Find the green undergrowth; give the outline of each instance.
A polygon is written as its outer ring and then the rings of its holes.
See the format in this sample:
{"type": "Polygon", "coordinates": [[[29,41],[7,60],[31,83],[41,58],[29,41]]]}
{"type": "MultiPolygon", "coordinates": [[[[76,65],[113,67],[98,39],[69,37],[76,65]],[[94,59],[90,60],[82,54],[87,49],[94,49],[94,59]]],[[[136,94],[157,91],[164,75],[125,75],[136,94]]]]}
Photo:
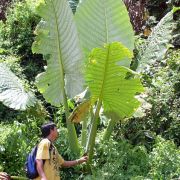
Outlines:
{"type": "MultiPolygon", "coordinates": [[[[95,156],[92,168],[92,174],[87,174],[85,170],[85,166],[79,166],[75,168],[64,168],[60,171],[62,179],[83,179],[87,180],[90,179],[94,180],[98,179],[102,180],[109,179],[115,180],[142,179],[174,179],[179,177],[180,171],[180,151],[173,141],[163,139],[160,135],[155,138],[155,142],[152,148],[152,151],[148,151],[145,146],[142,145],[134,146],[126,140],[116,140],[110,139],[110,142],[98,143],[96,146],[95,156]]],[[[0,131],[0,140],[1,138],[0,147],[0,165],[1,169],[8,173],[12,175],[16,175],[25,176],[24,168],[24,164],[25,160],[27,154],[36,143],[39,139],[38,134],[40,134],[37,126],[36,121],[29,120],[28,124],[19,123],[15,121],[12,125],[6,125],[1,122],[0,131]]],[[[67,131],[64,127],[60,127],[60,134],[59,138],[56,143],[59,153],[67,160],[73,160],[73,157],[68,147],[67,136],[67,131]]],[[[100,142],[101,134],[98,134],[97,142],[100,142]]],[[[39,122],[39,126],[43,122],[39,122]]]]}
{"type": "Polygon", "coordinates": [[[133,179],[131,180],[154,179],[175,179],[179,177],[180,173],[180,151],[172,141],[167,141],[159,136],[157,136],[152,151],[148,153],[146,148],[143,146],[134,146],[124,140],[120,142],[118,142],[111,140],[107,143],[99,145],[96,152],[96,159],[94,163],[94,167],[91,175],[84,177],[85,180],[94,180],[98,179],[103,180],[107,179],[118,180],[126,180],[133,179]]]}

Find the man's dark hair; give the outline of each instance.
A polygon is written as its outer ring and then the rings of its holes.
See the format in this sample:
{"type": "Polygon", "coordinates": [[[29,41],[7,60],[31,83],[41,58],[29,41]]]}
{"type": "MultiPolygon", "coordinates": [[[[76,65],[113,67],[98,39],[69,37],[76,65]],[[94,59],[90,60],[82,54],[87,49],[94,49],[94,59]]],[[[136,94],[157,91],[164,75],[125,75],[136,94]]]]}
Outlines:
{"type": "Polygon", "coordinates": [[[50,133],[50,129],[51,130],[55,129],[53,128],[56,127],[55,123],[51,122],[49,122],[44,124],[41,126],[41,128],[42,138],[46,138],[50,133]]]}

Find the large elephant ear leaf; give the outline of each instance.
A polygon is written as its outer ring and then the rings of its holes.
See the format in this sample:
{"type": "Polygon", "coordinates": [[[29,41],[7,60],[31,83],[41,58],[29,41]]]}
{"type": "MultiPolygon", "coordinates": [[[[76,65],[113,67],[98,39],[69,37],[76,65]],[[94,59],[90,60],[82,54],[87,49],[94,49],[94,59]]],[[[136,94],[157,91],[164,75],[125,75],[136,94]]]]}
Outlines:
{"type": "Polygon", "coordinates": [[[72,10],[70,8],[66,0],[46,0],[45,2],[41,2],[37,9],[38,13],[43,19],[38,26],[36,30],[37,36],[33,45],[33,52],[43,54],[47,61],[47,65],[46,72],[40,74],[37,78],[37,86],[40,92],[44,95],[45,99],[55,106],[59,106],[63,101],[64,96],[66,95],[71,98],[83,91],[83,79],[81,71],[82,69],[82,54],[79,43],[78,38],[76,27],[73,18],[72,10]]]}
{"type": "Polygon", "coordinates": [[[75,18],[77,25],[82,46],[87,54],[94,48],[97,47],[102,47],[105,45],[103,44],[111,43],[117,41],[121,42],[123,44],[132,51],[134,48],[134,34],[132,26],[129,17],[128,12],[124,4],[121,0],[82,0],[78,7],[76,12],[75,14],[75,18]]]}
{"type": "Polygon", "coordinates": [[[163,17],[157,25],[156,25],[151,34],[148,38],[145,44],[145,45],[139,53],[138,62],[139,65],[138,66],[137,71],[141,72],[148,68],[148,66],[149,66],[162,59],[170,46],[169,47],[169,43],[172,38],[172,33],[176,26],[176,24],[174,20],[173,19],[173,10],[172,10],[163,17]]]}
{"type": "Polygon", "coordinates": [[[33,106],[36,104],[37,100],[33,94],[34,93],[28,92],[26,92],[20,80],[4,63],[0,63],[0,101],[5,105],[16,110],[25,110],[29,107],[33,106]]]}
{"type": "Polygon", "coordinates": [[[129,69],[125,67],[116,64],[125,58],[125,57],[130,58],[132,57],[132,53],[123,45],[120,43],[116,42],[105,46],[104,48],[95,48],[90,55],[89,64],[88,62],[86,73],[86,80],[90,90],[92,100],[102,101],[104,109],[104,111],[114,111],[122,118],[131,116],[140,103],[135,97],[136,93],[139,93],[143,91],[143,87],[140,81],[139,77],[137,77],[136,73],[129,69]]]}

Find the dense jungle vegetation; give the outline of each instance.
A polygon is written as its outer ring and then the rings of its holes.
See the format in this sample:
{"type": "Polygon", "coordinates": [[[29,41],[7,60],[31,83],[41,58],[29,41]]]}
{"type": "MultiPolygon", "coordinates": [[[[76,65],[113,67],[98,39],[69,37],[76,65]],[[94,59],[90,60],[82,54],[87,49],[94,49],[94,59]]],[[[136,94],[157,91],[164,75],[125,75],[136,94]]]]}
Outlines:
{"type": "Polygon", "coordinates": [[[179,0],[92,0],[11,0],[0,0],[0,7],[0,149],[0,172],[6,172],[14,178],[25,177],[24,164],[27,155],[39,140],[40,134],[40,128],[43,123],[50,120],[55,122],[60,130],[60,134],[56,144],[60,153],[67,161],[79,157],[88,151],[89,159],[88,164],[60,170],[61,179],[70,179],[101,180],[107,179],[118,180],[141,180],[145,179],[160,180],[180,179],[180,173],[180,48],[179,0]]]}

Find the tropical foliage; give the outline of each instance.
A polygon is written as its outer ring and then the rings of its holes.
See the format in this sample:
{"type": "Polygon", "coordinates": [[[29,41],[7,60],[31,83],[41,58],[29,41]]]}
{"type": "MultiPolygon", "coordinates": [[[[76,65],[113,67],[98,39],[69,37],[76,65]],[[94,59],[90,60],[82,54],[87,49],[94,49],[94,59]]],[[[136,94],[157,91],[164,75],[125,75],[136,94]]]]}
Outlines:
{"type": "Polygon", "coordinates": [[[134,46],[134,33],[132,29],[132,25],[130,23],[128,13],[125,6],[122,1],[104,1],[102,0],[98,1],[99,0],[93,1],[91,0],[87,1],[85,0],[80,3],[77,9],[75,16],[76,21],[82,46],[83,47],[85,52],[89,53],[93,48],[99,47],[103,47],[105,45],[103,44],[111,43],[117,41],[118,41],[125,45],[125,46],[131,50],[133,50],[134,46]]]}
{"type": "Polygon", "coordinates": [[[46,71],[39,75],[37,79],[37,84],[39,91],[43,94],[47,101],[56,106],[60,106],[61,103],[63,103],[65,107],[67,127],[68,127],[70,145],[73,151],[76,153],[79,151],[76,133],[74,127],[72,123],[68,121],[69,113],[67,98],[72,98],[83,90],[83,79],[81,71],[82,65],[82,53],[80,47],[75,24],[73,20],[72,12],[68,6],[67,2],[65,0],[61,1],[50,1],[50,0],[43,3],[38,6],[38,12],[40,16],[42,16],[45,21],[40,22],[36,31],[38,35],[33,46],[33,52],[39,53],[43,54],[47,61],[47,67],[46,71]]]}
{"type": "Polygon", "coordinates": [[[99,115],[100,109],[103,105],[104,112],[113,112],[117,113],[120,118],[128,117],[133,113],[135,108],[137,107],[139,103],[134,97],[137,92],[141,92],[143,89],[140,82],[139,78],[130,78],[126,77],[128,73],[133,74],[134,73],[125,67],[117,65],[117,63],[126,58],[132,58],[132,53],[120,43],[113,43],[106,46],[102,49],[98,48],[95,48],[90,55],[89,62],[87,66],[86,79],[89,88],[92,95],[91,97],[93,101],[97,102],[95,114],[93,118],[93,123],[89,139],[90,153],[90,159],[91,157],[91,152],[93,148],[92,144],[94,143],[97,126],[97,119],[99,115]]]}
{"type": "Polygon", "coordinates": [[[14,109],[19,110],[23,110],[27,109],[27,108],[35,105],[36,103],[36,99],[34,95],[30,92],[26,92],[22,85],[21,84],[20,79],[13,74],[5,65],[6,64],[1,63],[0,66],[0,77],[1,75],[0,84],[0,90],[1,88],[0,95],[0,101],[7,106],[14,109]]]}
{"type": "Polygon", "coordinates": [[[146,67],[148,70],[148,65],[153,64],[162,59],[170,46],[169,43],[172,38],[172,31],[176,28],[176,24],[174,20],[173,21],[173,16],[174,10],[172,10],[163,17],[160,22],[156,25],[151,34],[146,42],[146,45],[143,46],[142,51],[139,52],[140,56],[139,54],[140,58],[137,60],[140,61],[138,69],[141,71],[141,69],[145,69],[146,67]]]}
{"type": "MultiPolygon", "coordinates": [[[[45,98],[53,105],[58,106],[62,103],[65,105],[66,119],[69,134],[69,138],[71,149],[78,154],[78,149],[77,138],[73,124],[69,120],[69,111],[67,103],[67,97],[71,98],[82,91],[82,86],[83,78],[81,72],[79,71],[82,67],[82,53],[79,42],[75,24],[72,17],[72,12],[65,1],[47,1],[44,3],[39,3],[38,10],[39,15],[45,20],[40,22],[36,30],[38,35],[33,46],[33,51],[37,53],[42,53],[47,60],[47,67],[46,72],[37,77],[37,85],[39,90],[43,93],[45,98]],[[61,8],[65,10],[61,12],[61,8]],[[56,6],[58,2],[59,6],[56,6]]],[[[133,48],[133,32],[129,22],[129,24],[124,22],[128,19],[127,12],[124,5],[121,3],[116,6],[121,8],[114,11],[114,12],[107,8],[112,5],[107,3],[104,7],[104,12],[102,12],[100,21],[105,22],[104,30],[98,29],[101,30],[105,38],[101,40],[98,38],[99,32],[97,34],[96,41],[90,43],[90,38],[82,35],[86,33],[81,32],[82,26],[77,24],[79,28],[80,39],[81,43],[85,50],[85,56],[87,56],[91,50],[95,47],[101,46],[105,43],[109,43],[113,41],[120,41],[120,40],[132,50],[133,48]],[[127,35],[122,35],[120,24],[125,24],[125,28],[125,29],[129,30],[127,35]],[[109,17],[114,17],[114,26],[107,25],[111,23],[108,20],[109,17]],[[117,15],[116,11],[123,9],[123,16],[119,13],[117,15]],[[119,22],[117,20],[117,16],[126,18],[119,22]],[[89,42],[92,46],[87,46],[87,43],[83,44],[84,40],[89,42]],[[115,29],[119,31],[114,32],[115,29]],[[97,44],[97,38],[99,41],[97,44]]],[[[126,74],[132,72],[121,68],[114,70],[113,69],[113,65],[108,65],[108,61],[111,63],[120,63],[119,65],[123,66],[132,56],[127,50],[116,55],[116,51],[123,49],[126,49],[122,46],[114,45],[113,51],[107,49],[107,57],[99,63],[103,65],[98,68],[104,67],[106,71],[101,74],[97,74],[102,77],[102,86],[109,78],[112,79],[118,84],[117,88],[120,98],[122,86],[127,86],[122,80],[126,78],[126,74]],[[118,71],[122,71],[122,75],[118,75],[123,77],[118,80],[113,77],[104,78],[108,73],[107,66],[112,67],[109,72],[114,72],[114,74],[118,74],[118,71]],[[120,79],[123,85],[120,86],[120,79]],[[123,62],[119,62],[122,58],[123,62]],[[101,62],[105,62],[104,66],[101,62]]],[[[97,110],[94,116],[94,120],[91,122],[94,124],[89,137],[88,145],[92,152],[96,131],[96,120],[100,111],[102,98],[101,97],[104,92],[100,89],[101,93],[94,99],[93,95],[94,95],[90,85],[88,84],[90,91],[92,94],[92,104],[98,100],[97,110]]],[[[86,3],[82,3],[77,10],[76,22],[79,22],[79,20],[82,16],[84,11],[81,7],[91,10],[93,7],[86,3]]],[[[138,106],[134,103],[134,107],[128,106],[130,107],[127,112],[122,108],[121,113],[125,111],[122,117],[130,115],[130,111],[134,110],[138,106]]],[[[139,90],[134,89],[130,98],[131,99],[139,90]]],[[[132,82],[132,86],[138,86],[139,81],[134,81],[134,85],[132,82]]],[[[105,54],[98,54],[100,55],[94,56],[95,60],[102,56],[105,54]]],[[[131,104],[132,102],[126,99],[122,99],[127,103],[131,104]]],[[[109,106],[108,111],[112,111],[116,110],[109,106]]],[[[96,70],[96,66],[92,66],[93,71],[96,70]]],[[[92,24],[90,20],[86,27],[92,24]]],[[[87,71],[87,76],[93,72],[87,71]]],[[[104,106],[107,106],[106,100],[104,100],[104,106]]],[[[109,102],[113,100],[110,96],[109,102]]],[[[130,83],[133,80],[129,80],[130,83]]]]}
{"type": "MultiPolygon", "coordinates": [[[[23,165],[26,155],[38,140],[39,130],[40,125],[48,119],[52,119],[61,130],[60,137],[57,141],[56,145],[65,159],[70,160],[85,153],[89,155],[89,167],[79,167],[61,170],[62,179],[173,179],[179,177],[179,136],[179,64],[178,35],[178,12],[178,8],[170,10],[170,4],[166,10],[157,16],[157,21],[150,21],[152,13],[148,21],[142,23],[145,27],[149,21],[151,25],[137,31],[142,32],[147,28],[150,32],[135,37],[128,13],[127,8],[131,18],[131,22],[135,22],[130,1],[124,1],[127,9],[122,1],[110,0],[112,1],[94,0],[73,1],[59,0],[26,0],[20,1],[16,0],[7,11],[6,18],[6,23],[1,22],[0,29],[0,59],[0,115],[1,130],[0,157],[0,169],[12,175],[24,175],[23,165]],[[87,170],[91,170],[91,174],[86,174],[87,170]]],[[[145,8],[147,2],[143,5],[144,10],[148,10],[152,4],[145,8]]],[[[135,23],[133,28],[141,28],[141,26],[135,23]]]]}

